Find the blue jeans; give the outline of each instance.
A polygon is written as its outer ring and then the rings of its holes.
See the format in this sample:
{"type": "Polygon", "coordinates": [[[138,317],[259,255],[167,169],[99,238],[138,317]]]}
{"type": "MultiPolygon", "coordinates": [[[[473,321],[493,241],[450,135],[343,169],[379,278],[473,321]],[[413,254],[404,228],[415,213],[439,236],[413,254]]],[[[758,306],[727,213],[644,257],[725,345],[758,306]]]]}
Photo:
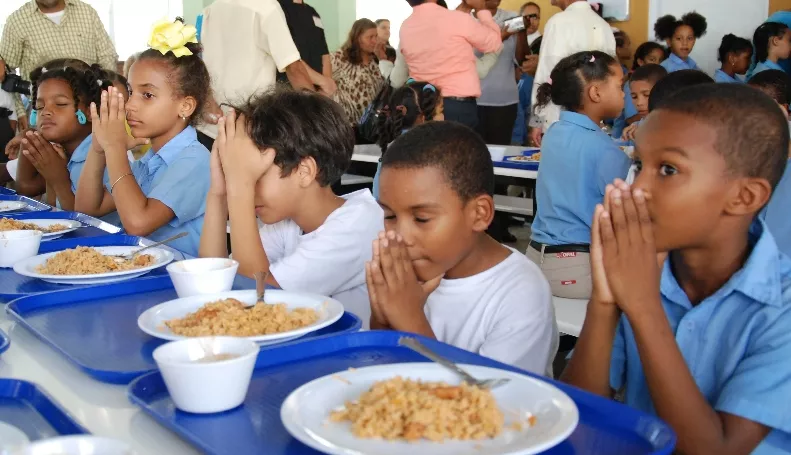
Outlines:
{"type": "Polygon", "coordinates": [[[444,117],[446,121],[454,121],[465,125],[473,129],[476,129],[478,125],[478,115],[477,102],[473,99],[462,101],[455,98],[446,98],[444,100],[444,117]]]}

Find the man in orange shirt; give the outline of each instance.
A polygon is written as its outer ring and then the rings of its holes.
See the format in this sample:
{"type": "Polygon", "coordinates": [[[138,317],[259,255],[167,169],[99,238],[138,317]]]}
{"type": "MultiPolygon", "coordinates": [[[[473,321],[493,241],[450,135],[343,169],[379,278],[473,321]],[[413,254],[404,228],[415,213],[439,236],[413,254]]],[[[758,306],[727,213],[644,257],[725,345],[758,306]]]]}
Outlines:
{"type": "Polygon", "coordinates": [[[400,50],[409,69],[410,76],[416,80],[428,82],[440,88],[444,99],[444,114],[446,120],[455,121],[476,128],[478,121],[476,100],[481,94],[481,85],[476,66],[474,48],[484,53],[500,52],[502,45],[501,29],[494,21],[491,14],[485,7],[485,0],[464,0],[463,6],[476,11],[478,20],[466,12],[449,10],[437,4],[437,0],[406,0],[413,8],[413,14],[403,22],[400,31],[400,50]]]}

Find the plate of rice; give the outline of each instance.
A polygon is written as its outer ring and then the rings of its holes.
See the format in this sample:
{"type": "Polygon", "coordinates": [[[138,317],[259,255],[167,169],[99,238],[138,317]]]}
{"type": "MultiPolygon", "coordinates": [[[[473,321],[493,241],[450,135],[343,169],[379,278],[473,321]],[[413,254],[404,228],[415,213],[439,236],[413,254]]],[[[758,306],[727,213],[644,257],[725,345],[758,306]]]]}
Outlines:
{"type": "Polygon", "coordinates": [[[38,230],[43,232],[42,240],[44,241],[56,239],[83,226],[79,221],[64,219],[40,219],[18,220],[7,218],[0,218],[0,231],[17,230],[38,230]]]}
{"type": "Polygon", "coordinates": [[[0,201],[0,213],[9,212],[13,212],[21,210],[27,207],[27,203],[19,201],[0,201]]]}
{"type": "Polygon", "coordinates": [[[579,420],[578,409],[570,397],[550,383],[525,375],[495,368],[467,365],[460,366],[478,379],[509,378],[510,382],[491,391],[463,384],[455,374],[437,364],[425,362],[379,365],[340,372],[317,379],[298,388],[287,397],[281,408],[281,419],[287,431],[301,442],[324,453],[339,455],[357,455],[363,453],[375,453],[379,455],[525,455],[543,452],[564,441],[575,429],[579,420]]]}
{"type": "Polygon", "coordinates": [[[138,319],[139,328],[153,337],[174,341],[192,337],[215,336],[233,336],[246,338],[261,345],[266,345],[290,341],[333,324],[343,316],[344,306],[336,300],[314,294],[273,290],[266,291],[266,303],[258,303],[256,292],[252,290],[243,290],[175,299],[155,306],[142,313],[138,319]]]}
{"type": "Polygon", "coordinates": [[[130,260],[122,260],[110,256],[127,254],[143,248],[139,246],[111,246],[107,247],[79,247],[51,253],[43,254],[19,262],[14,265],[14,271],[21,275],[39,279],[52,283],[63,284],[98,284],[122,281],[143,275],[153,270],[166,265],[173,260],[174,256],[172,252],[166,249],[154,248],[148,250],[130,260]]]}

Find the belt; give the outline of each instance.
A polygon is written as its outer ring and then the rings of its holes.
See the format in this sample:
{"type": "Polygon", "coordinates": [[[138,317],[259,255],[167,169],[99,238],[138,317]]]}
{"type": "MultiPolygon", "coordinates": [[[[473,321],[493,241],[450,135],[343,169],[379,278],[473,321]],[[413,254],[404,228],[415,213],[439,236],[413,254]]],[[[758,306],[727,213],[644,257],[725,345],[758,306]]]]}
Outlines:
{"type": "Polygon", "coordinates": [[[565,253],[567,252],[590,253],[590,245],[584,244],[549,245],[544,245],[535,241],[530,241],[529,247],[541,252],[543,246],[543,253],[548,254],[565,253]]]}
{"type": "Polygon", "coordinates": [[[476,102],[478,98],[474,97],[461,97],[449,96],[445,96],[444,99],[448,100],[452,100],[460,102],[476,102]]]}

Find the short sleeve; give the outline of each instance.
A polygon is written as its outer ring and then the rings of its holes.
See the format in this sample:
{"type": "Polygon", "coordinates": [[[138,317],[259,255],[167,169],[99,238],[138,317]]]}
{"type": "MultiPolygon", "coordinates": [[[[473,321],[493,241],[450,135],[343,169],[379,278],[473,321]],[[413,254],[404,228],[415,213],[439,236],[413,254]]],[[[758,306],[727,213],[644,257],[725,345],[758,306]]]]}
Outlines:
{"type": "Polygon", "coordinates": [[[715,404],[715,409],[747,419],[787,433],[791,433],[791,412],[787,403],[791,395],[791,363],[788,358],[791,351],[791,310],[785,308],[783,312],[769,326],[754,332],[755,339],[742,358],[731,376],[724,385],[715,404]]]}
{"type": "Polygon", "coordinates": [[[607,136],[601,143],[602,150],[597,158],[596,165],[598,176],[597,182],[601,197],[604,197],[606,185],[611,183],[617,178],[624,179],[627,177],[632,161],[630,157],[625,153],[607,136]]]}
{"type": "Polygon", "coordinates": [[[279,4],[276,4],[269,13],[261,17],[260,22],[260,32],[266,37],[266,41],[268,45],[268,52],[272,57],[276,65],[279,72],[285,72],[287,67],[302,58],[293,40],[283,11],[279,4]]]}
{"type": "MultiPolygon", "coordinates": [[[[317,31],[317,35],[321,34],[320,35],[320,39],[318,39],[316,44],[318,47],[320,55],[328,55],[329,51],[326,39],[326,34],[324,28],[316,25],[317,31]]],[[[314,22],[317,18],[319,23],[322,23],[321,17],[315,9],[312,9],[314,20],[314,22]]]]}
{"type": "Polygon", "coordinates": [[[208,193],[210,180],[208,157],[208,153],[205,158],[192,155],[181,156],[169,164],[163,175],[146,196],[151,199],[157,199],[174,211],[175,217],[169,224],[173,227],[178,227],[204,214],[205,210],[206,197],[208,193]]]}
{"type": "Polygon", "coordinates": [[[294,235],[298,237],[298,228],[292,226],[293,222],[289,220],[285,220],[275,224],[267,225],[262,226],[259,230],[259,235],[265,252],[270,263],[271,264],[278,262],[284,257],[285,249],[285,236],[288,235],[287,231],[294,231],[294,235]]]}
{"type": "Polygon", "coordinates": [[[0,56],[10,68],[18,68],[21,64],[23,52],[23,40],[18,34],[16,29],[18,24],[16,22],[13,15],[8,19],[11,19],[5,25],[0,43],[0,56]]]}
{"type": "Polygon", "coordinates": [[[615,334],[611,356],[610,375],[610,385],[613,390],[619,390],[626,384],[626,357],[627,359],[624,320],[623,315],[620,320],[615,334]]]}

